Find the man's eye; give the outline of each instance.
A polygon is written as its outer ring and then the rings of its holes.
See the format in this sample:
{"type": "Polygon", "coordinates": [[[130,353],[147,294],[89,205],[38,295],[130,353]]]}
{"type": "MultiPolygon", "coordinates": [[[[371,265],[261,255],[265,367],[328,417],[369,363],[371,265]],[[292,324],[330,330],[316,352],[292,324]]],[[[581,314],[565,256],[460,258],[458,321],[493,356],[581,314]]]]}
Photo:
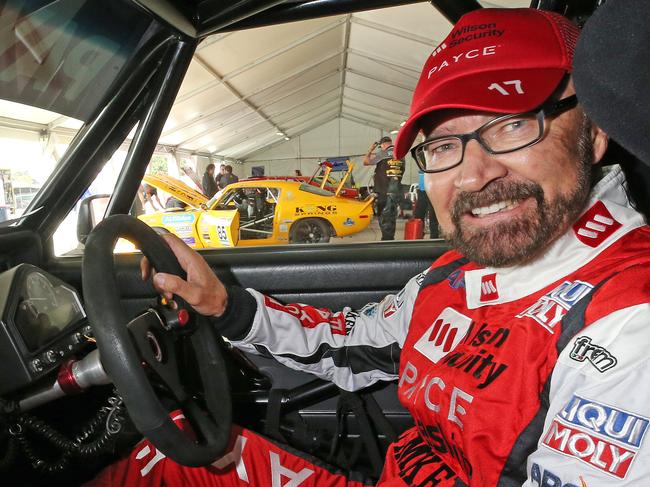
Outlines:
{"type": "Polygon", "coordinates": [[[453,144],[444,144],[434,148],[434,152],[440,153],[448,151],[453,149],[453,144]]]}
{"type": "Polygon", "coordinates": [[[522,119],[514,120],[510,121],[503,126],[501,130],[502,132],[509,133],[518,131],[524,129],[529,122],[528,120],[522,119]]]}
{"type": "Polygon", "coordinates": [[[432,155],[439,155],[444,154],[448,152],[456,150],[458,147],[458,143],[448,142],[443,143],[431,144],[428,148],[428,152],[432,155]]]}

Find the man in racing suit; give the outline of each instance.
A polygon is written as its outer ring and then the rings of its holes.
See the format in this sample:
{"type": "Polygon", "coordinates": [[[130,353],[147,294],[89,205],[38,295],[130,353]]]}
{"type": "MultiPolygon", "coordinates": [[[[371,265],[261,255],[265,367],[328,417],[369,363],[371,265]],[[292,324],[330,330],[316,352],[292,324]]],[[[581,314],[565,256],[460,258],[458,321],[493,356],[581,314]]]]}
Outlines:
{"type": "MultiPolygon", "coordinates": [[[[300,304],[286,305],[251,289],[223,286],[200,256],[172,236],[165,237],[188,273],[187,281],[163,273],[154,276],[155,287],[169,299],[174,293],[186,299],[199,312],[213,317],[220,332],[245,351],[269,353],[285,365],[328,379],[347,390],[358,390],[381,380],[398,380],[400,400],[417,424],[390,447],[379,486],[475,486],[516,485],[554,487],[634,486],[649,485],[650,446],[646,437],[650,422],[650,403],[644,395],[650,371],[645,335],[649,335],[650,231],[627,197],[623,173],[616,168],[603,177],[596,164],[607,149],[607,136],[589,121],[576,103],[569,77],[577,29],[558,15],[525,9],[478,10],[463,17],[426,63],[412,103],[411,114],[396,143],[396,157],[402,157],[420,130],[426,139],[413,150],[443,232],[453,248],[396,294],[357,310],[330,311],[300,304]]],[[[281,485],[278,464],[291,485],[346,485],[339,476],[270,447],[261,454],[267,462],[254,469],[253,445],[259,446],[259,436],[236,430],[243,440],[211,469],[186,469],[161,457],[152,466],[148,443],[110,472],[135,470],[137,479],[182,477],[206,485],[281,485]],[[274,480],[251,480],[251,469],[259,476],[270,460],[274,480]]]]}

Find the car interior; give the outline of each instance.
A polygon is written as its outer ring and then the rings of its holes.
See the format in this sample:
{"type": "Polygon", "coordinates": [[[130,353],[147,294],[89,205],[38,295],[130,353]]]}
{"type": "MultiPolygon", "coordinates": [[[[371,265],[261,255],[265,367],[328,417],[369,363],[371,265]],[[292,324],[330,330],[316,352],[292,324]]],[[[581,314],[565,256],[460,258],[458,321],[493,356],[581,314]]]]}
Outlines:
{"type": "MultiPolygon", "coordinates": [[[[140,253],[113,255],[113,248],[119,237],[135,242],[158,270],[184,275],[178,263],[156,232],[128,214],[176,94],[199,42],[210,35],[332,15],[416,3],[408,0],[251,0],[221,2],[214,0],[114,0],[99,7],[91,1],[4,0],[5,19],[46,7],[48,24],[78,27],[79,43],[100,35],[108,62],[100,69],[66,73],[46,90],[42,80],[22,80],[29,89],[14,87],[41,107],[74,115],[85,122],[47,181],[20,217],[0,223],[0,359],[0,476],[7,485],[79,485],[128,452],[145,436],[169,457],[187,466],[209,465],[223,454],[231,423],[239,424],[313,455],[341,469],[359,471],[370,478],[378,478],[387,445],[413,423],[405,409],[398,403],[395,383],[380,384],[354,394],[343,393],[335,385],[289,369],[266,357],[243,354],[217,335],[207,320],[179,301],[175,310],[165,304],[140,274],[140,253]],[[51,237],[114,152],[134,129],[133,141],[102,220],[84,239],[83,254],[56,256],[51,237]],[[194,442],[169,420],[168,412],[182,407],[200,438],[194,442]]],[[[284,303],[299,302],[333,309],[358,308],[399,291],[408,279],[425,269],[449,248],[441,241],[395,242],[234,248],[202,251],[202,255],[224,284],[254,288],[284,303]]],[[[241,238],[263,238],[271,231],[278,195],[265,187],[250,194],[233,193],[229,201],[241,211],[241,238]]],[[[560,12],[582,24],[604,0],[531,0],[532,7],[560,12]]],[[[475,0],[431,0],[430,4],[452,22],[482,5],[475,0]]],[[[645,171],[632,164],[625,171],[641,173],[633,190],[640,195],[646,194],[645,171]]],[[[618,163],[623,149],[616,146],[609,158],[618,163]]],[[[80,55],[70,48],[59,56],[80,55]]]]}
{"type": "Polygon", "coordinates": [[[220,202],[213,209],[219,210],[222,209],[226,210],[236,208],[239,212],[240,223],[239,230],[240,234],[239,239],[258,239],[267,238],[271,236],[273,232],[273,223],[275,216],[275,210],[279,195],[279,189],[263,186],[259,187],[250,187],[233,189],[227,190],[220,202]]]}

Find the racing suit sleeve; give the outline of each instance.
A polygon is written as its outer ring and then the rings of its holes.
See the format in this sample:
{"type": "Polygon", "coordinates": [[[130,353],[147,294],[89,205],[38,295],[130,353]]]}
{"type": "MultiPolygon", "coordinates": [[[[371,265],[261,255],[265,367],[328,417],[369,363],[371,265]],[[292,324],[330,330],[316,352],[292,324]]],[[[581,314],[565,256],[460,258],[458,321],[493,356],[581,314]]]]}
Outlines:
{"type": "Polygon", "coordinates": [[[350,391],[361,389],[381,380],[394,380],[398,377],[400,352],[406,337],[412,311],[423,277],[424,272],[409,281],[404,288],[394,295],[388,295],[379,303],[371,303],[356,311],[346,306],[341,312],[300,304],[283,304],[254,290],[232,287],[228,289],[229,297],[227,309],[221,318],[216,319],[215,324],[221,333],[240,349],[273,357],[281,363],[294,369],[311,373],[319,377],[333,382],[343,389],[350,391]]]}
{"type": "Polygon", "coordinates": [[[647,346],[650,341],[650,305],[648,301],[650,282],[648,269],[635,269],[623,273],[599,290],[585,313],[585,328],[572,337],[560,354],[552,375],[549,407],[536,451],[528,457],[526,487],[555,485],[565,487],[629,486],[650,485],[650,441],[647,437],[650,421],[650,402],[648,398],[650,387],[650,354],[647,346]]]}

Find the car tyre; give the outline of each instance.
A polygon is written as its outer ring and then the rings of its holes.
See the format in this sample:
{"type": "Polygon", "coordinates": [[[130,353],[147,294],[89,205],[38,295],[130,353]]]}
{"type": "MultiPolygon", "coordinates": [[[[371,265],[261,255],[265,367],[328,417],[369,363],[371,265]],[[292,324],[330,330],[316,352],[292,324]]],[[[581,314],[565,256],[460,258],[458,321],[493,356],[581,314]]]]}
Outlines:
{"type": "Polygon", "coordinates": [[[331,232],[328,223],[321,219],[315,218],[308,218],[297,221],[292,225],[290,233],[290,243],[294,244],[305,243],[328,243],[331,237],[331,232]]]}

